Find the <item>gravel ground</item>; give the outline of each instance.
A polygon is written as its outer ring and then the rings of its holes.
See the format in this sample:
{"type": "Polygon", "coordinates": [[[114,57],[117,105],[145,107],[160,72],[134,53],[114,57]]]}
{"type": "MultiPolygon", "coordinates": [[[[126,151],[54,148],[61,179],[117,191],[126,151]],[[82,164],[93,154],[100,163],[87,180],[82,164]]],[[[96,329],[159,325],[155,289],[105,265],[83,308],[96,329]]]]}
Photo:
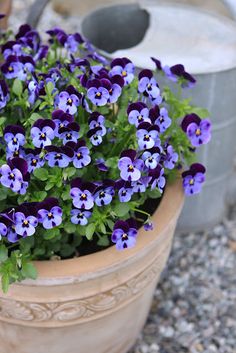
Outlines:
{"type": "MultiPolygon", "coordinates": [[[[230,208],[228,216],[223,222],[207,232],[194,234],[176,234],[174,244],[168,265],[156,290],[149,317],[142,333],[135,346],[129,353],[236,353],[236,259],[236,205],[230,208]]],[[[39,29],[47,28],[58,24],[66,30],[73,31],[78,27],[78,18],[64,18],[56,14],[49,5],[46,9],[44,16],[39,25],[39,29]]],[[[26,9],[32,2],[32,0],[14,0],[13,15],[9,23],[16,29],[20,23],[25,22],[26,9]]]]}

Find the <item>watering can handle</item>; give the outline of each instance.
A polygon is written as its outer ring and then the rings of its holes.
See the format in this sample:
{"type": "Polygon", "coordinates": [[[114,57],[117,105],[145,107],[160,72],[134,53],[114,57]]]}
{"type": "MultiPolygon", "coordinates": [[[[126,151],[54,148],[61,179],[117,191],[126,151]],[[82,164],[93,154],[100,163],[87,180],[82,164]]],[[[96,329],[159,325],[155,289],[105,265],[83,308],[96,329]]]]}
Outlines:
{"type": "MultiPolygon", "coordinates": [[[[31,5],[28,16],[27,17],[27,21],[25,21],[29,24],[34,28],[36,28],[44,9],[49,2],[51,0],[35,0],[33,4],[31,5]]],[[[236,7],[235,0],[221,0],[225,6],[225,7],[229,9],[230,13],[231,13],[233,18],[236,20],[236,7]]]]}

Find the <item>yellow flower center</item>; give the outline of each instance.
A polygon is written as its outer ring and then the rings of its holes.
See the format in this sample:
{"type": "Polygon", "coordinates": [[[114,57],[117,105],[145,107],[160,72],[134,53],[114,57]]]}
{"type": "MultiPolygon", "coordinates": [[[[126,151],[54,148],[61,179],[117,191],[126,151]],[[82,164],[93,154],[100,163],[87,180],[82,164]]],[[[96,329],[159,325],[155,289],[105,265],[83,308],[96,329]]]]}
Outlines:
{"type": "Polygon", "coordinates": [[[100,94],[102,93],[98,92],[96,94],[97,97],[100,97],[102,95],[100,94]]]}
{"type": "Polygon", "coordinates": [[[202,135],[201,134],[201,130],[198,128],[196,131],[196,136],[202,135]]]}
{"type": "Polygon", "coordinates": [[[194,179],[192,179],[194,178],[190,179],[189,184],[192,185],[194,184],[194,179]]]}
{"type": "Polygon", "coordinates": [[[81,198],[85,200],[87,197],[85,193],[82,193],[81,198]]]}
{"type": "Polygon", "coordinates": [[[33,159],[32,162],[35,166],[37,164],[37,160],[35,159],[33,159]]]}
{"type": "Polygon", "coordinates": [[[42,133],[41,136],[43,138],[45,138],[45,133],[42,133]]]}
{"type": "Polygon", "coordinates": [[[122,75],[123,77],[127,76],[127,72],[124,70],[123,72],[122,70],[122,75]]]}
{"type": "Polygon", "coordinates": [[[128,240],[128,236],[127,233],[125,233],[122,235],[122,239],[123,241],[128,240]]]}
{"type": "Polygon", "coordinates": [[[128,171],[132,172],[134,169],[133,165],[129,165],[128,167],[128,171]]]}
{"type": "Polygon", "coordinates": [[[70,104],[72,103],[72,99],[70,97],[67,102],[70,104]]]}
{"type": "Polygon", "coordinates": [[[17,140],[14,136],[13,141],[15,144],[17,141],[17,140]]]}
{"type": "Polygon", "coordinates": [[[11,66],[9,66],[8,71],[11,72],[13,71],[13,67],[11,66]]]}
{"type": "Polygon", "coordinates": [[[24,225],[28,225],[29,221],[28,223],[28,220],[24,220],[23,223],[24,225]]]}

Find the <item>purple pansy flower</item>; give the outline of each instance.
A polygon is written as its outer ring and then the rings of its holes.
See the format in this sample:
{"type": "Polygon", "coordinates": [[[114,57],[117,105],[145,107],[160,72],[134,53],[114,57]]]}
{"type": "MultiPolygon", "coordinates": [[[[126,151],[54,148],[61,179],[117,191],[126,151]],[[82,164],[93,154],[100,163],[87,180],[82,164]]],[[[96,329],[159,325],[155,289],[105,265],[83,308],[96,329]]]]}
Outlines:
{"type": "Polygon", "coordinates": [[[62,110],[55,110],[52,114],[52,118],[55,124],[55,130],[54,130],[56,138],[57,137],[59,137],[59,129],[66,127],[69,123],[73,122],[73,116],[67,113],[66,113],[62,110]]]}
{"type": "Polygon", "coordinates": [[[150,221],[149,221],[145,223],[144,226],[144,230],[147,231],[153,230],[153,223],[150,221]]]}
{"type": "Polygon", "coordinates": [[[183,130],[187,135],[191,143],[194,147],[197,147],[203,144],[207,144],[210,141],[211,137],[211,122],[207,119],[200,120],[202,119],[197,115],[193,113],[194,114],[187,115],[183,120],[181,125],[183,130]]]}
{"type": "Polygon", "coordinates": [[[97,127],[88,131],[87,136],[90,140],[93,145],[96,146],[100,145],[101,144],[103,140],[102,138],[104,135],[102,127],[97,127]]]}
{"type": "Polygon", "coordinates": [[[66,40],[64,44],[64,46],[68,51],[72,53],[76,53],[78,49],[79,44],[82,44],[84,41],[79,33],[74,33],[76,34],[72,34],[68,35],[66,40]]]}
{"type": "Polygon", "coordinates": [[[18,208],[16,213],[14,215],[14,220],[15,232],[22,237],[31,236],[35,233],[36,229],[35,229],[38,224],[38,220],[35,216],[35,213],[33,213],[29,211],[31,210],[23,205],[18,208]]]}
{"type": "Polygon", "coordinates": [[[84,210],[74,209],[72,209],[71,212],[71,222],[74,224],[78,224],[82,226],[83,226],[87,225],[88,221],[88,218],[90,218],[92,214],[92,212],[84,210]]]}
{"type": "Polygon", "coordinates": [[[55,100],[55,104],[57,108],[71,115],[72,115],[76,114],[77,110],[78,105],[79,107],[80,102],[80,98],[81,98],[77,92],[73,87],[74,86],[68,86],[66,90],[59,93],[60,94],[56,96],[55,100]]]}
{"type": "Polygon", "coordinates": [[[94,200],[93,193],[96,187],[93,183],[83,183],[81,179],[77,178],[77,179],[73,180],[71,185],[72,187],[70,193],[72,200],[73,204],[76,208],[81,209],[90,210],[94,205],[94,200]]]}
{"type": "Polygon", "coordinates": [[[151,123],[151,121],[149,117],[149,111],[146,105],[147,104],[145,104],[141,102],[135,102],[137,103],[132,103],[129,105],[127,110],[128,118],[129,123],[135,125],[137,128],[139,124],[143,122],[147,122],[151,123]]]}
{"type": "Polygon", "coordinates": [[[189,170],[182,173],[183,183],[183,187],[186,195],[189,196],[200,193],[202,186],[202,185],[205,180],[205,171],[206,171],[204,166],[198,163],[196,163],[191,165],[189,170]]]}
{"type": "Polygon", "coordinates": [[[44,159],[40,157],[41,149],[39,148],[35,148],[37,149],[26,149],[25,152],[25,158],[27,162],[28,166],[28,172],[31,173],[36,169],[39,168],[43,167],[44,163],[45,163],[44,159]]]}
{"type": "Polygon", "coordinates": [[[149,182],[151,178],[148,176],[144,176],[139,179],[140,180],[134,181],[131,183],[132,189],[134,193],[144,193],[146,190],[149,184],[149,182]]]}
{"type": "Polygon", "coordinates": [[[59,134],[59,138],[63,140],[63,144],[65,144],[71,141],[76,143],[79,137],[79,135],[80,127],[78,123],[74,122],[67,124],[67,126],[61,128],[60,127],[58,132],[59,134]]]}
{"type": "Polygon", "coordinates": [[[0,167],[0,181],[2,185],[8,188],[10,188],[15,192],[20,192],[24,177],[27,175],[28,169],[27,162],[21,158],[12,158],[14,159],[8,161],[8,164],[5,164],[0,167]]]}
{"type": "Polygon", "coordinates": [[[146,122],[139,124],[136,134],[136,135],[138,139],[138,145],[140,150],[149,149],[150,149],[157,145],[160,145],[159,132],[159,128],[146,122]]]}
{"type": "Polygon", "coordinates": [[[138,77],[139,79],[138,91],[150,99],[153,104],[159,104],[162,102],[162,98],[160,94],[160,90],[151,70],[145,69],[140,72],[138,77]]]}
{"type": "Polygon", "coordinates": [[[161,61],[156,58],[152,57],[151,56],[151,60],[155,63],[156,67],[156,68],[158,71],[162,71],[162,66],[161,61]]]}
{"type": "Polygon", "coordinates": [[[98,112],[93,112],[90,116],[88,123],[89,123],[89,128],[90,130],[99,127],[101,128],[101,136],[104,136],[106,133],[106,127],[104,126],[105,120],[104,116],[102,115],[98,112]]]}
{"type": "Polygon", "coordinates": [[[125,58],[118,58],[114,59],[111,63],[111,67],[110,74],[111,76],[120,75],[124,80],[125,85],[126,85],[130,84],[133,80],[134,76],[134,69],[135,71],[134,65],[129,59],[124,57],[125,58]]]}
{"type": "Polygon", "coordinates": [[[165,157],[164,162],[164,167],[171,170],[174,169],[175,166],[178,160],[178,154],[176,153],[171,145],[170,144],[167,148],[165,157]]]}
{"type": "Polygon", "coordinates": [[[155,169],[151,169],[149,172],[149,176],[151,177],[150,183],[151,187],[151,190],[155,189],[157,186],[159,190],[161,194],[162,193],[166,183],[166,180],[164,176],[164,169],[159,163],[158,165],[155,169]]]}
{"type": "Polygon", "coordinates": [[[8,87],[5,81],[4,80],[0,80],[0,110],[6,106],[8,101],[9,101],[9,92],[8,87]]]}
{"type": "Polygon", "coordinates": [[[157,166],[160,160],[160,152],[159,148],[155,147],[147,151],[146,151],[142,154],[142,158],[146,167],[149,169],[155,169],[157,166]]]}
{"type": "Polygon", "coordinates": [[[55,198],[48,198],[39,204],[38,209],[39,207],[38,214],[38,221],[43,224],[41,225],[46,229],[50,229],[55,227],[61,224],[62,222],[62,210],[58,205],[58,200],[55,198]]]}
{"type": "Polygon", "coordinates": [[[6,158],[7,160],[10,159],[17,157],[22,158],[26,157],[25,156],[24,150],[23,148],[19,148],[19,150],[11,151],[7,148],[6,151],[6,158]]]}
{"type": "Polygon", "coordinates": [[[87,96],[88,98],[94,105],[99,106],[103,106],[107,104],[108,100],[110,97],[108,90],[106,87],[104,87],[103,79],[100,80],[96,79],[92,79],[94,80],[89,80],[87,83],[87,96]]]}
{"type": "Polygon", "coordinates": [[[109,169],[105,163],[105,160],[102,158],[98,158],[95,160],[95,164],[100,171],[107,172],[109,169]]]}
{"type": "Polygon", "coordinates": [[[23,81],[25,81],[27,77],[28,73],[30,73],[34,71],[35,62],[34,61],[31,56],[22,56],[18,57],[13,55],[11,55],[7,57],[6,61],[1,67],[2,72],[7,79],[10,79],[17,78],[23,81]]]}
{"type": "Polygon", "coordinates": [[[135,181],[139,180],[141,176],[141,172],[143,169],[144,164],[142,160],[140,159],[136,159],[136,151],[134,150],[127,150],[123,152],[122,151],[121,157],[118,162],[118,167],[120,171],[120,175],[123,180],[128,181],[135,181]]]}
{"type": "Polygon", "coordinates": [[[136,240],[138,232],[137,231],[137,227],[135,221],[132,219],[130,219],[126,221],[117,221],[114,226],[112,235],[111,239],[114,244],[115,242],[117,250],[122,250],[127,248],[131,248],[136,245],[136,240]]]}
{"type": "Polygon", "coordinates": [[[97,206],[102,206],[110,204],[113,198],[114,194],[114,182],[110,180],[105,180],[102,185],[97,187],[94,194],[94,200],[97,206]]]}
{"type": "Polygon", "coordinates": [[[5,129],[4,130],[4,139],[7,143],[7,147],[9,151],[14,152],[18,150],[19,150],[19,148],[25,144],[25,133],[24,129],[20,126],[16,125],[7,125],[5,129]]]}
{"type": "Polygon", "coordinates": [[[186,72],[184,67],[182,64],[178,64],[171,67],[167,66],[163,66],[163,70],[166,75],[171,81],[176,82],[180,79],[182,79],[181,85],[183,86],[181,87],[186,87],[191,88],[195,85],[196,81],[196,80],[193,76],[186,72]]]}
{"type": "Polygon", "coordinates": [[[118,191],[118,195],[120,203],[121,202],[129,202],[131,199],[133,194],[133,190],[131,186],[131,183],[121,179],[117,181],[116,180],[115,186],[118,191]]]}
{"type": "Polygon", "coordinates": [[[44,158],[48,161],[48,165],[51,167],[55,167],[63,168],[67,167],[72,160],[73,156],[74,156],[74,152],[70,147],[66,146],[59,147],[55,146],[46,146],[45,149],[47,152],[44,158]]]}
{"type": "Polygon", "coordinates": [[[159,108],[157,105],[150,109],[150,117],[153,123],[159,127],[160,133],[163,133],[168,129],[172,122],[169,116],[168,117],[168,112],[166,108],[162,107],[163,108],[159,108]]]}
{"type": "Polygon", "coordinates": [[[106,88],[109,94],[108,103],[115,103],[118,99],[120,96],[122,92],[122,88],[124,85],[124,81],[122,77],[118,75],[117,75],[110,77],[109,76],[107,72],[103,69],[100,69],[99,72],[99,77],[101,80],[103,87],[106,88]]]}
{"type": "Polygon", "coordinates": [[[80,140],[76,143],[68,143],[67,146],[71,147],[74,152],[74,156],[72,160],[74,167],[79,169],[84,167],[90,164],[91,160],[90,153],[89,149],[86,146],[86,144],[84,140],[80,140]]]}
{"type": "Polygon", "coordinates": [[[7,226],[4,222],[4,220],[0,219],[0,240],[7,235],[7,226]]]}
{"type": "Polygon", "coordinates": [[[32,141],[35,147],[40,148],[51,145],[51,141],[53,140],[55,136],[54,131],[55,127],[55,123],[52,120],[48,119],[38,119],[34,124],[32,128],[31,129],[31,135],[32,141]]]}
{"type": "Polygon", "coordinates": [[[22,44],[21,44],[16,41],[9,41],[2,45],[2,46],[1,50],[3,54],[4,59],[6,60],[10,55],[15,56],[19,56],[24,55],[24,53],[22,49],[22,44]]]}

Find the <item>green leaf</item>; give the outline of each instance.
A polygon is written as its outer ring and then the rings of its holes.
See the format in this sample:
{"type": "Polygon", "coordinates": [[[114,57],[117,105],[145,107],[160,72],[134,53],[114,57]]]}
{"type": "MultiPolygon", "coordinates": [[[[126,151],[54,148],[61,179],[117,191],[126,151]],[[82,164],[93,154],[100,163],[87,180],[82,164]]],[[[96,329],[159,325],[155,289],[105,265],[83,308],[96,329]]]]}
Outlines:
{"type": "Polygon", "coordinates": [[[47,194],[45,191],[35,191],[32,196],[32,200],[35,201],[40,202],[44,200],[46,198],[47,194]]]}
{"type": "Polygon", "coordinates": [[[4,293],[7,293],[9,286],[10,281],[9,276],[9,274],[8,273],[4,273],[1,278],[2,289],[4,293]]]}
{"type": "Polygon", "coordinates": [[[23,89],[22,81],[18,80],[20,79],[15,79],[13,83],[12,90],[13,91],[15,95],[20,96],[21,96],[23,89]]]}
{"type": "Polygon", "coordinates": [[[104,236],[100,237],[100,238],[97,243],[99,246],[103,246],[105,247],[109,245],[110,244],[109,239],[107,236],[104,236]]]}
{"type": "Polygon", "coordinates": [[[1,189],[0,196],[0,201],[5,200],[7,198],[8,194],[8,190],[5,188],[3,189],[1,189]]]}
{"type": "Polygon", "coordinates": [[[37,270],[35,266],[34,267],[33,263],[24,263],[22,266],[22,271],[21,269],[22,274],[25,278],[36,279],[37,277],[37,270]]]}
{"type": "Polygon", "coordinates": [[[126,203],[119,203],[121,204],[117,204],[114,208],[113,211],[115,212],[118,217],[122,217],[126,215],[129,211],[130,209],[128,204],[126,203]]]}
{"type": "Polygon", "coordinates": [[[54,228],[52,229],[45,230],[44,234],[43,232],[43,238],[47,240],[51,240],[52,239],[60,236],[61,235],[60,231],[61,230],[57,228],[54,228]]]}
{"type": "Polygon", "coordinates": [[[50,80],[46,85],[46,91],[48,95],[51,95],[53,90],[54,90],[55,86],[54,85],[50,80]]]}
{"type": "Polygon", "coordinates": [[[42,181],[46,181],[48,178],[48,171],[46,169],[42,168],[39,168],[35,169],[33,173],[35,177],[42,181]]]}
{"type": "Polygon", "coordinates": [[[0,248],[0,262],[3,262],[7,260],[8,258],[8,251],[5,245],[1,245],[0,248]]]}
{"type": "Polygon", "coordinates": [[[106,230],[105,224],[104,223],[100,223],[99,226],[100,229],[103,234],[106,234],[107,231],[106,230]]]}
{"type": "Polygon", "coordinates": [[[108,226],[110,229],[111,230],[113,230],[114,226],[114,222],[111,220],[107,219],[106,222],[108,226]]]}
{"type": "Polygon", "coordinates": [[[69,223],[65,223],[64,226],[65,231],[70,234],[74,233],[76,230],[76,225],[71,223],[72,222],[67,222],[69,223]]]}
{"type": "Polygon", "coordinates": [[[6,122],[7,118],[5,117],[0,117],[0,126],[1,126],[6,122]]]}
{"type": "Polygon", "coordinates": [[[96,227],[95,223],[93,223],[89,224],[86,228],[86,230],[85,234],[87,239],[90,240],[91,240],[95,231],[96,227]]]}

